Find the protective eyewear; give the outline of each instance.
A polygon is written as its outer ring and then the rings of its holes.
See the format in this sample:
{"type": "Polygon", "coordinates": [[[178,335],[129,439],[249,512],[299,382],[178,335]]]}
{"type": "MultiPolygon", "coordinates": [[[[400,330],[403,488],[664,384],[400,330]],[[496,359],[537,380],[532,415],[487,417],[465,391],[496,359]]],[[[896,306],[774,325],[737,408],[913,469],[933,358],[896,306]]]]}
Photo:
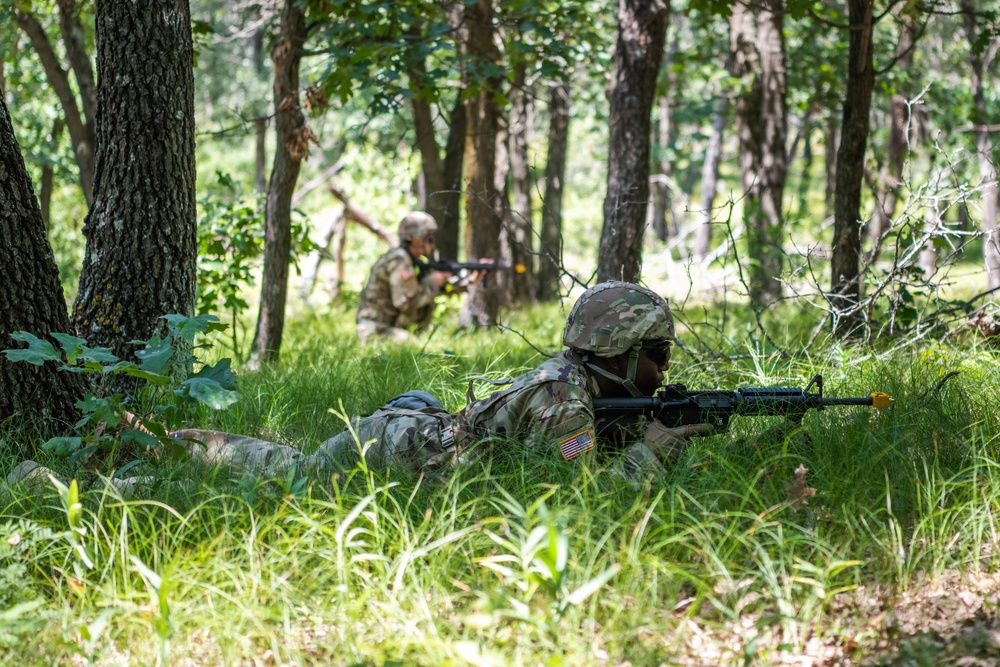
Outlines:
{"type": "Polygon", "coordinates": [[[662,366],[666,364],[670,355],[670,342],[653,345],[645,345],[641,348],[646,352],[647,357],[653,362],[659,366],[662,366]]]}

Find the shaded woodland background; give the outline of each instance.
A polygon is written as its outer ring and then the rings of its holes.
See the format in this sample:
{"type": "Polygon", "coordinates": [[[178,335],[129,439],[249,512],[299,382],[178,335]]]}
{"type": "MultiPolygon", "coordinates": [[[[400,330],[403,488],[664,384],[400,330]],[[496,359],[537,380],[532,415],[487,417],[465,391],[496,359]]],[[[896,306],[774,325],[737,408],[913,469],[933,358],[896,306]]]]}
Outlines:
{"type": "MultiPolygon", "coordinates": [[[[163,313],[216,313],[232,324],[232,352],[256,365],[278,359],[287,313],[332,303],[337,316],[352,318],[351,303],[375,257],[392,244],[396,222],[410,208],[426,209],[438,219],[441,256],[487,257],[532,268],[524,275],[501,274],[470,291],[457,316],[461,326],[494,326],[507,308],[564,297],[597,279],[643,280],[678,303],[747,303],[766,339],[769,316],[791,301],[811,314],[815,337],[829,333],[870,341],[935,339],[970,324],[994,334],[991,297],[1000,284],[995,156],[997,3],[988,1],[648,1],[387,2],[151,0],[136,2],[0,1],[1,88],[8,113],[0,203],[4,210],[0,333],[68,331],[123,355],[132,340],[149,338],[163,313]],[[27,277],[57,272],[62,289],[27,277]],[[71,301],[68,319],[41,317],[71,301]]],[[[0,359],[0,374],[22,390],[41,380],[16,373],[0,359]]],[[[0,415],[16,411],[22,399],[7,395],[0,415]]]]}

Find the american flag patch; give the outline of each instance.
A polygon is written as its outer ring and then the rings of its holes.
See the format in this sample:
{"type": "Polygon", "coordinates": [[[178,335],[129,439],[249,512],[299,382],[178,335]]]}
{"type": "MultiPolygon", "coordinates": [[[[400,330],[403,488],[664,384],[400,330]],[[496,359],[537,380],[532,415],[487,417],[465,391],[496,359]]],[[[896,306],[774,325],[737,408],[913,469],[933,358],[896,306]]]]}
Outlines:
{"type": "Polygon", "coordinates": [[[582,453],[592,450],[595,446],[594,441],[594,436],[592,430],[585,430],[570,437],[560,442],[559,445],[560,450],[565,460],[570,460],[578,456],[582,453]]]}

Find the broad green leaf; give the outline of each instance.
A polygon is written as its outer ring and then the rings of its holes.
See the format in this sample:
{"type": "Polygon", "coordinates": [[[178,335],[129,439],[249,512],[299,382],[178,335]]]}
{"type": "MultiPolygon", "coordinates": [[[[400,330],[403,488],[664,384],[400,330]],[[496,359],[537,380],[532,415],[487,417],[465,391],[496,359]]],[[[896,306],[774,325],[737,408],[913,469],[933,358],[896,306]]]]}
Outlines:
{"type": "Polygon", "coordinates": [[[71,365],[75,363],[76,359],[83,349],[86,344],[86,340],[67,334],[54,332],[50,335],[59,342],[65,353],[67,363],[71,365]]]}
{"type": "Polygon", "coordinates": [[[83,400],[79,401],[75,404],[82,412],[91,415],[91,421],[105,421],[111,428],[116,426],[121,422],[121,417],[118,412],[120,397],[96,397],[90,395],[83,400]]]}
{"type": "Polygon", "coordinates": [[[166,320],[171,331],[184,340],[192,341],[198,333],[206,333],[212,331],[220,331],[225,329],[226,325],[220,324],[219,319],[216,315],[206,314],[190,317],[174,314],[162,316],[162,319],[166,320]]]}
{"type": "Polygon", "coordinates": [[[236,388],[235,378],[231,370],[231,360],[227,358],[222,359],[213,366],[205,366],[192,376],[192,379],[197,378],[209,379],[218,382],[224,389],[235,390],[236,388]]]}
{"type": "Polygon", "coordinates": [[[79,449],[82,445],[82,438],[78,437],[56,437],[48,440],[41,446],[44,450],[52,452],[58,456],[68,456],[79,449]]]}
{"type": "Polygon", "coordinates": [[[164,386],[170,382],[170,377],[143,370],[140,368],[134,366],[125,370],[125,374],[129,376],[147,380],[159,387],[164,386]]]}
{"type": "Polygon", "coordinates": [[[218,410],[228,407],[239,400],[238,392],[226,389],[218,382],[212,379],[193,377],[183,382],[181,389],[175,390],[175,394],[182,396],[188,396],[209,407],[218,410]]]}
{"type": "Polygon", "coordinates": [[[124,432],[120,435],[123,442],[136,444],[145,447],[157,447],[160,443],[159,439],[153,435],[139,430],[129,430],[124,432]]]}
{"type": "Polygon", "coordinates": [[[18,331],[10,334],[11,338],[16,341],[25,343],[29,346],[25,349],[9,349],[3,351],[9,361],[24,361],[36,365],[41,365],[46,361],[61,361],[61,356],[52,344],[47,341],[41,339],[26,331],[18,331]]]}
{"type": "Polygon", "coordinates": [[[95,348],[83,347],[79,357],[103,364],[113,364],[119,361],[119,358],[111,352],[110,348],[102,347],[95,348]]]}
{"type": "Polygon", "coordinates": [[[155,374],[162,374],[166,371],[169,361],[172,357],[175,351],[172,346],[172,338],[168,335],[164,340],[157,336],[149,340],[144,349],[136,351],[135,355],[140,361],[140,368],[148,373],[155,374]]]}

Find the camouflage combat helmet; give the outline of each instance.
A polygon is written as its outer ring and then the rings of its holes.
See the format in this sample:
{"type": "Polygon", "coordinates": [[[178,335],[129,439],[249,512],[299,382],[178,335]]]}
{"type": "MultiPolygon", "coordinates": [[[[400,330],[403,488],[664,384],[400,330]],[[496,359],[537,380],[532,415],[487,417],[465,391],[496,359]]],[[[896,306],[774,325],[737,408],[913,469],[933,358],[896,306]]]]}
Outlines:
{"type": "Polygon", "coordinates": [[[668,305],[662,297],[649,289],[630,283],[618,281],[599,283],[586,291],[577,301],[570,312],[564,332],[563,342],[567,347],[591,353],[599,357],[611,357],[626,352],[642,341],[672,341],[674,337],[673,319],[668,305]]]}
{"type": "Polygon", "coordinates": [[[413,211],[404,217],[399,226],[398,232],[398,236],[401,242],[407,242],[422,238],[437,231],[438,227],[434,218],[430,215],[421,211],[413,211]]]}
{"type": "Polygon", "coordinates": [[[639,285],[618,281],[609,281],[592,286],[575,303],[568,317],[563,338],[564,345],[582,353],[587,366],[593,371],[623,386],[634,396],[642,395],[634,383],[639,351],[643,345],[652,346],[667,344],[674,339],[673,318],[668,304],[660,295],[639,285]],[[625,378],[620,378],[588,362],[589,356],[612,357],[630,352],[628,371],[625,378]]]}

